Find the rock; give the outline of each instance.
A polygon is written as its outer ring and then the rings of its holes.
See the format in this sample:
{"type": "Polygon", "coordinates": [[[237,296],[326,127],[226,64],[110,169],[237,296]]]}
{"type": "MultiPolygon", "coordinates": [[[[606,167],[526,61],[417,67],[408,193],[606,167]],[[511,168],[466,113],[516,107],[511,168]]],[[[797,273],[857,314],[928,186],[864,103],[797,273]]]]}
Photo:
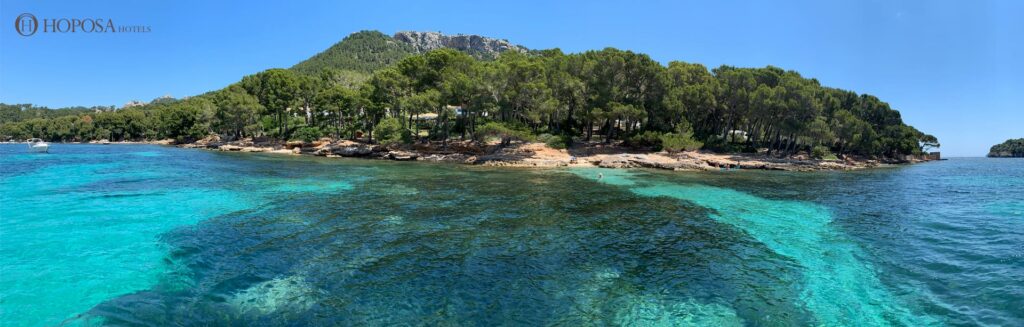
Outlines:
{"type": "Polygon", "coordinates": [[[208,143],[219,142],[221,142],[221,139],[219,135],[217,134],[211,134],[201,140],[208,143]]]}
{"type": "Polygon", "coordinates": [[[243,149],[243,148],[239,146],[233,145],[227,144],[229,145],[222,145],[218,147],[218,150],[223,151],[239,151],[243,149]]]}
{"type": "Polygon", "coordinates": [[[389,159],[399,161],[407,161],[416,160],[419,155],[415,153],[403,151],[392,151],[387,153],[387,158],[389,159]]]}
{"type": "Polygon", "coordinates": [[[291,152],[294,154],[301,154],[301,147],[294,147],[291,152]]]}
{"type": "Polygon", "coordinates": [[[395,34],[393,38],[397,41],[409,44],[418,52],[423,53],[442,48],[450,48],[465,52],[476,57],[485,59],[496,58],[498,54],[507,51],[513,51],[522,53],[526,53],[528,49],[518,45],[513,44],[506,40],[490,38],[476,35],[445,35],[438,32],[427,32],[403,31],[395,34]]]}
{"type": "Polygon", "coordinates": [[[611,158],[609,159],[605,159],[600,161],[597,165],[603,168],[630,168],[631,166],[630,161],[620,158],[611,158]]]}
{"type": "Polygon", "coordinates": [[[386,150],[385,148],[378,145],[356,144],[352,144],[330,147],[326,147],[318,151],[323,155],[332,154],[348,157],[364,157],[372,155],[372,154],[382,152],[386,150]]]}
{"type": "Polygon", "coordinates": [[[370,155],[373,151],[369,147],[357,146],[351,146],[349,147],[344,147],[332,149],[332,153],[339,155],[349,157],[366,156],[370,155]]]}
{"type": "Polygon", "coordinates": [[[470,164],[479,164],[484,163],[479,157],[475,156],[468,156],[464,154],[431,154],[418,158],[418,160],[438,162],[450,162],[470,164]]]}
{"type": "Polygon", "coordinates": [[[329,145],[333,142],[330,138],[325,137],[311,143],[311,146],[317,148],[329,145]]]}
{"type": "Polygon", "coordinates": [[[231,143],[240,146],[247,147],[252,146],[254,145],[253,140],[252,138],[242,138],[231,143]]]}
{"type": "Polygon", "coordinates": [[[303,141],[289,141],[285,143],[285,148],[290,149],[303,147],[308,145],[303,141]]]}
{"type": "Polygon", "coordinates": [[[336,157],[338,156],[333,153],[333,149],[329,146],[322,146],[315,149],[311,152],[314,155],[319,156],[336,157]]]}
{"type": "Polygon", "coordinates": [[[296,155],[298,153],[293,152],[293,150],[289,149],[266,149],[266,151],[260,151],[262,152],[278,154],[292,155],[296,155]]]}
{"type": "Polygon", "coordinates": [[[267,148],[258,147],[248,146],[240,149],[241,152],[266,152],[271,150],[267,148]]]}
{"type": "Polygon", "coordinates": [[[192,143],[190,147],[203,148],[217,148],[222,145],[220,136],[216,134],[211,134],[203,138],[192,143]]]}

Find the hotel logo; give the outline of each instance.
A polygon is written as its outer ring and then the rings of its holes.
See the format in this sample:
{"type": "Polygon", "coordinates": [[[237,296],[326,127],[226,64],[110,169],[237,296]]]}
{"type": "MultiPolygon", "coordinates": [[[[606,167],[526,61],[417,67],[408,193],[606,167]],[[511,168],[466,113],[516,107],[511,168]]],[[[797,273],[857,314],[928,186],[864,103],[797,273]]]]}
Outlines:
{"type": "Polygon", "coordinates": [[[38,21],[35,16],[29,13],[23,13],[16,18],[15,23],[15,28],[18,34],[26,37],[35,34],[38,28],[38,21]]]}
{"type": "Polygon", "coordinates": [[[23,13],[16,18],[14,23],[16,32],[20,35],[26,37],[36,34],[40,29],[40,25],[42,25],[42,33],[146,33],[151,32],[151,27],[147,25],[116,25],[112,19],[94,18],[43,18],[41,22],[32,13],[23,13]]]}

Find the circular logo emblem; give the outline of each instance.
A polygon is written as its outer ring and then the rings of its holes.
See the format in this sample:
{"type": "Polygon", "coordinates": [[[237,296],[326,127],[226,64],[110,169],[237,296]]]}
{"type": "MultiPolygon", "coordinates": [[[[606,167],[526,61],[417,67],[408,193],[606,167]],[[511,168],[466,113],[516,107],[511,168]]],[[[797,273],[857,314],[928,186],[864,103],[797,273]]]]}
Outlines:
{"type": "Polygon", "coordinates": [[[38,26],[38,21],[35,16],[29,13],[23,13],[16,18],[15,22],[15,26],[17,33],[23,36],[30,36],[36,33],[38,26]]]}

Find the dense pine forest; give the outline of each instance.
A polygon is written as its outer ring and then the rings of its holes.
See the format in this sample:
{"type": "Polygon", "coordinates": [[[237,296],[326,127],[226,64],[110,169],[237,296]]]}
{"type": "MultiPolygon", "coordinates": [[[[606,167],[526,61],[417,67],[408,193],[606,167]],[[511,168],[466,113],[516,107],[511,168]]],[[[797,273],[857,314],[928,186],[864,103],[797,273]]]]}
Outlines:
{"type": "Polygon", "coordinates": [[[778,154],[806,152],[820,158],[841,154],[888,157],[917,154],[939,145],[936,138],[904,123],[899,112],[874,96],[823,86],[816,80],[778,67],[748,68],[725,66],[709,69],[699,64],[674,61],[665,66],[646,55],[612,48],[569,54],[556,49],[523,53],[508,51],[493,59],[475,57],[449,48],[420,53],[382,33],[365,31],[353,34],[329,49],[289,69],[271,69],[248,76],[220,90],[180,100],[163,100],[119,110],[109,107],[49,109],[14,103],[0,106],[0,139],[21,140],[33,137],[56,141],[175,139],[187,143],[214,133],[231,140],[250,137],[283,140],[311,140],[323,137],[359,139],[370,142],[447,142],[451,140],[480,140],[492,136],[542,141],[559,148],[582,142],[620,143],[629,146],[672,149],[703,149],[726,152],[754,152],[760,150],[778,154]]]}

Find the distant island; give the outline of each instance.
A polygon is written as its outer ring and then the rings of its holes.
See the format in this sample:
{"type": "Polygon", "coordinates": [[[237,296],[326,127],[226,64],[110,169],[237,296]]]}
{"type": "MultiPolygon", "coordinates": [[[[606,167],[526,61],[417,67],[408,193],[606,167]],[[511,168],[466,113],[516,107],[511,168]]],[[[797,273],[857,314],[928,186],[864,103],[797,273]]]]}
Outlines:
{"type": "Polygon", "coordinates": [[[1008,158],[1012,157],[1016,158],[1020,158],[1024,157],[1024,138],[1020,138],[1018,139],[1010,139],[1000,144],[992,146],[987,156],[989,157],[1004,158],[1008,158]]]}
{"type": "Polygon", "coordinates": [[[51,109],[24,104],[0,104],[0,140],[11,141],[35,137],[60,142],[172,140],[179,145],[202,141],[205,148],[227,144],[276,146],[355,143],[423,153],[460,151],[451,142],[481,145],[497,142],[499,146],[485,149],[496,151],[511,146],[539,143],[556,150],[584,146],[590,149],[612,147],[623,152],[688,151],[841,161],[905,161],[914,158],[936,158],[926,152],[939,146],[938,139],[904,123],[899,112],[875,96],[824,86],[815,79],[779,67],[743,68],[724,65],[710,70],[701,64],[673,61],[663,65],[644,54],[612,48],[567,54],[558,49],[532,50],[503,40],[471,35],[449,36],[432,32],[400,32],[392,37],[376,31],[362,31],[351,35],[322,52],[287,69],[271,69],[248,76],[220,90],[181,99],[160,98],[148,103],[132,102],[131,106],[51,109]]]}

